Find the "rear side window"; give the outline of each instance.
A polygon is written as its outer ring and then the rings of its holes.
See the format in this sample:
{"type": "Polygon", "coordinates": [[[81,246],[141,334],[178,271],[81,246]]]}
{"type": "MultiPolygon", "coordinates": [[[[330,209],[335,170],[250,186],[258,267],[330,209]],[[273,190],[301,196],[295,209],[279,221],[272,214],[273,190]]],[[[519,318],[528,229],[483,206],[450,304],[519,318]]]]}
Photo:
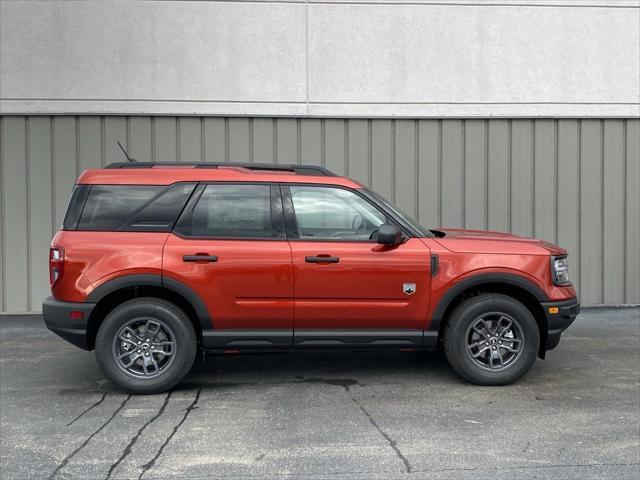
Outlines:
{"type": "Polygon", "coordinates": [[[208,184],[204,190],[193,210],[183,216],[176,227],[178,233],[189,236],[202,237],[231,238],[275,238],[283,236],[280,201],[279,196],[272,192],[272,186],[265,185],[208,184]]]}
{"type": "Polygon", "coordinates": [[[170,230],[178,217],[195,186],[193,183],[187,184],[183,184],[174,185],[164,190],[144,206],[133,213],[125,223],[124,230],[136,231],[153,229],[170,230]]]}
{"type": "Polygon", "coordinates": [[[176,184],[171,186],[139,185],[94,185],[90,187],[77,227],[78,230],[101,231],[169,231],[193,190],[196,184],[176,184]]]}

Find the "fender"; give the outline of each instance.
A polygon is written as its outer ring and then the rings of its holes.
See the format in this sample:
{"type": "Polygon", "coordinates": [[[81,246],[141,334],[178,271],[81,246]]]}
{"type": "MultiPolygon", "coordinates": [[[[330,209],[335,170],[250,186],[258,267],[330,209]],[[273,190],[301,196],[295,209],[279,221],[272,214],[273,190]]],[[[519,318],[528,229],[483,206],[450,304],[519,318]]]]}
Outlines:
{"type": "Polygon", "coordinates": [[[129,287],[143,286],[163,288],[181,296],[192,306],[195,311],[202,330],[211,330],[214,325],[205,304],[196,292],[186,285],[176,280],[159,275],[151,274],[135,274],[122,276],[108,281],[100,285],[91,292],[85,299],[84,303],[97,303],[106,296],[118,290],[129,287]]]}
{"type": "Polygon", "coordinates": [[[440,300],[433,313],[428,330],[438,332],[445,312],[451,303],[459,294],[472,287],[480,286],[484,284],[505,284],[521,288],[529,293],[540,302],[550,301],[548,297],[542,289],[530,281],[518,275],[505,273],[497,273],[485,273],[476,275],[461,281],[450,288],[440,300]]]}

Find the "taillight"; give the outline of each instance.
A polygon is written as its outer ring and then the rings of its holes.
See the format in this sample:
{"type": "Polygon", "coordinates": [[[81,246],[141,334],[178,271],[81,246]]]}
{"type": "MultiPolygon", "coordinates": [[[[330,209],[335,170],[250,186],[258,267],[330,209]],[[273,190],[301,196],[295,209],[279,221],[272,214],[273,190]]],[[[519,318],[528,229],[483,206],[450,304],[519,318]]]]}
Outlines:
{"type": "Polygon", "coordinates": [[[62,276],[64,272],[64,248],[60,247],[51,247],[50,250],[49,262],[50,272],[50,285],[53,286],[62,276]]]}

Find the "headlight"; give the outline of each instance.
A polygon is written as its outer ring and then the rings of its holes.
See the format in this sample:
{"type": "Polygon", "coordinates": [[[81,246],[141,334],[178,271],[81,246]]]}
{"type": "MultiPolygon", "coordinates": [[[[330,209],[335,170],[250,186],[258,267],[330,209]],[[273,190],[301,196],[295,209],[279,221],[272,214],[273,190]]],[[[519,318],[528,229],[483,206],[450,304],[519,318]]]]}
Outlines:
{"type": "Polygon", "coordinates": [[[552,279],[554,284],[564,286],[571,285],[571,282],[569,278],[569,268],[568,263],[567,256],[560,257],[551,257],[551,261],[552,279]]]}

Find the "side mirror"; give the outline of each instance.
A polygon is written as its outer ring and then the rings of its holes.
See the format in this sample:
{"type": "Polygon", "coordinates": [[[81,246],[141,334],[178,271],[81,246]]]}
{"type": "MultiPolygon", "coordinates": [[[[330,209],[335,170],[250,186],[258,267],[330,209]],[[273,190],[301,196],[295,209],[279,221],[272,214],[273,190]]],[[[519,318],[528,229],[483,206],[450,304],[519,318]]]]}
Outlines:
{"type": "Polygon", "coordinates": [[[396,245],[402,243],[402,233],[395,225],[389,224],[383,224],[379,226],[377,233],[377,241],[379,244],[390,245],[396,245]]]}

